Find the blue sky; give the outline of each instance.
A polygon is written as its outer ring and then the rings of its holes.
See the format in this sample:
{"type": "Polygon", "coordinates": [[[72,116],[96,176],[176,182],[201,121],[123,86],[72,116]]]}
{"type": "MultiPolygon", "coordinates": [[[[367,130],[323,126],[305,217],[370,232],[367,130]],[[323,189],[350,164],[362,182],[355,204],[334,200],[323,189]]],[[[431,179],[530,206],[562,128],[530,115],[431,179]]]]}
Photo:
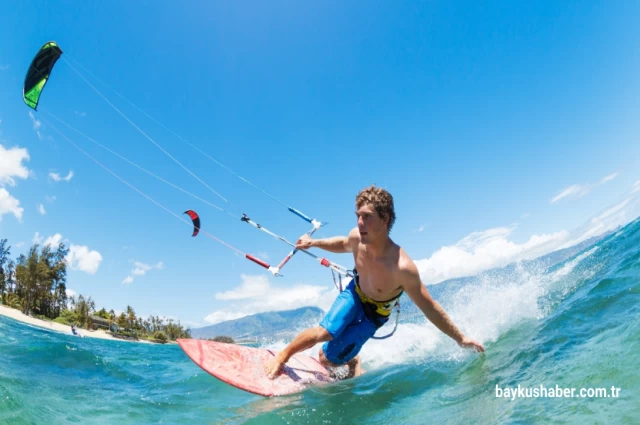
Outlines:
{"type": "MultiPolygon", "coordinates": [[[[636,204],[627,198],[638,187],[639,31],[636,21],[640,7],[636,3],[584,2],[579,5],[547,1],[527,4],[499,1],[490,5],[441,1],[407,4],[384,2],[326,2],[302,5],[297,2],[159,2],[154,4],[118,1],[85,4],[66,2],[8,2],[0,15],[0,167],[0,237],[9,239],[14,259],[37,239],[44,243],[63,240],[71,249],[68,289],[93,297],[98,306],[122,310],[130,303],[140,315],[165,315],[195,326],[261,311],[309,305],[328,307],[334,296],[331,272],[299,253],[277,278],[204,235],[191,239],[189,227],[135,192],[79,152],[52,128],[51,123],[112,171],[173,212],[199,211],[203,229],[237,248],[277,264],[290,247],[140,172],[52,119],[50,113],[132,161],[212,203],[242,213],[293,241],[310,226],[180,141],[116,95],[102,81],[169,128],[288,205],[330,224],[319,231],[318,237],[346,234],[355,223],[353,199],[358,191],[373,182],[394,194],[398,219],[392,235],[418,263],[427,285],[545,253],[634,218],[636,204]],[[64,52],[43,95],[38,113],[32,113],[21,101],[21,85],[32,56],[48,40],[55,40],[64,52]],[[230,207],[155,147],[87,85],[69,65],[81,71],[92,84],[153,139],[231,203],[230,207]]],[[[352,268],[351,256],[329,255],[338,263],[352,268]]]]}

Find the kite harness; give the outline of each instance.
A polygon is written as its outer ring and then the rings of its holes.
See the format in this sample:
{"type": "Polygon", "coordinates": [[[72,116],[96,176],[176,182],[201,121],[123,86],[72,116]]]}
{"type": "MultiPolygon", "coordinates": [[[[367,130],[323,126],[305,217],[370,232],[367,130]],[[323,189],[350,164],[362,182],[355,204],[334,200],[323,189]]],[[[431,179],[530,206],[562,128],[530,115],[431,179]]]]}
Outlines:
{"type": "MultiPolygon", "coordinates": [[[[363,306],[366,315],[379,329],[387,322],[383,319],[389,318],[394,309],[396,310],[396,316],[393,330],[387,335],[380,337],[372,336],[371,339],[385,339],[391,337],[395,332],[399,323],[400,307],[400,299],[403,293],[402,292],[392,299],[385,301],[376,301],[364,294],[359,284],[359,275],[356,268],[349,272],[354,278],[356,283],[355,290],[363,306]]],[[[339,274],[337,281],[335,274],[332,269],[332,274],[335,286],[341,293],[344,289],[342,283],[342,275],[339,274]]]]}

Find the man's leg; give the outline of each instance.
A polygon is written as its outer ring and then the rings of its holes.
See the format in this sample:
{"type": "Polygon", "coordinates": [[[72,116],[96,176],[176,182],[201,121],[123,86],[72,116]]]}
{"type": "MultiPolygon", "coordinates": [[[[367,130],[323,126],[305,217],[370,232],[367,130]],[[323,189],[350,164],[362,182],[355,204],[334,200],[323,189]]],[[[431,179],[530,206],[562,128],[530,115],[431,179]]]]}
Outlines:
{"type": "MultiPolygon", "coordinates": [[[[353,359],[349,360],[346,364],[348,367],[349,371],[345,379],[356,377],[360,375],[365,372],[361,368],[361,360],[359,355],[356,355],[353,359]]],[[[327,368],[336,368],[340,366],[328,360],[322,348],[319,352],[319,360],[322,365],[327,368]]]]}
{"type": "Polygon", "coordinates": [[[352,322],[356,312],[354,305],[356,295],[354,288],[355,283],[351,281],[347,288],[338,295],[329,311],[325,316],[318,327],[310,328],[305,330],[296,336],[292,342],[281,352],[276,356],[265,363],[265,371],[268,377],[272,379],[277,375],[283,365],[296,353],[312,347],[317,343],[331,341],[334,337],[338,335],[352,322]]]}
{"type": "Polygon", "coordinates": [[[347,378],[351,378],[356,377],[362,374],[360,355],[356,355],[356,357],[351,360],[347,363],[349,370],[349,374],[348,372],[347,378]]]}
{"type": "Polygon", "coordinates": [[[278,373],[286,362],[295,354],[310,348],[316,344],[321,342],[330,341],[332,338],[328,331],[319,325],[318,327],[310,328],[303,331],[295,337],[293,341],[283,350],[274,357],[266,362],[264,367],[267,375],[272,380],[278,373]]]}

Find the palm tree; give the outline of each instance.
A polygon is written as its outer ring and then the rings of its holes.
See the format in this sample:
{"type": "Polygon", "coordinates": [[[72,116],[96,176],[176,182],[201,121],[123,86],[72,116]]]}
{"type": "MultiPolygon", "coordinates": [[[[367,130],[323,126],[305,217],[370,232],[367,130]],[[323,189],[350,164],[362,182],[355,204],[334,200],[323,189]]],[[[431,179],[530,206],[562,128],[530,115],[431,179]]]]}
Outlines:
{"type": "Polygon", "coordinates": [[[92,323],[91,316],[95,310],[95,303],[90,296],[85,299],[83,295],[79,295],[75,303],[75,312],[77,316],[78,321],[87,329],[91,329],[92,323]]]}
{"type": "Polygon", "coordinates": [[[69,251],[63,243],[59,243],[57,250],[52,255],[53,264],[51,268],[52,282],[52,287],[49,291],[52,295],[52,306],[51,318],[59,316],[62,309],[67,303],[66,287],[67,263],[65,259],[69,251]]]}
{"type": "Polygon", "coordinates": [[[5,277],[6,289],[7,293],[12,293],[15,289],[15,264],[14,260],[9,260],[5,269],[5,277]]]}
{"type": "Polygon", "coordinates": [[[134,329],[134,324],[136,320],[136,317],[134,309],[131,306],[127,305],[126,310],[126,314],[130,329],[134,329]]]}
{"type": "Polygon", "coordinates": [[[2,239],[0,242],[0,297],[4,305],[5,299],[5,293],[7,289],[8,283],[8,274],[7,266],[10,261],[10,247],[6,247],[7,239],[2,239]]]}
{"type": "Polygon", "coordinates": [[[18,258],[19,262],[16,268],[16,285],[18,290],[18,294],[22,299],[22,313],[29,314],[31,310],[37,307],[38,295],[38,290],[41,283],[47,280],[48,274],[48,269],[45,263],[40,261],[38,250],[38,244],[34,244],[31,248],[27,257],[22,255],[18,258]]]}
{"type": "Polygon", "coordinates": [[[117,319],[117,323],[119,327],[124,328],[128,327],[127,326],[127,319],[124,313],[121,313],[118,317],[117,319]]]}

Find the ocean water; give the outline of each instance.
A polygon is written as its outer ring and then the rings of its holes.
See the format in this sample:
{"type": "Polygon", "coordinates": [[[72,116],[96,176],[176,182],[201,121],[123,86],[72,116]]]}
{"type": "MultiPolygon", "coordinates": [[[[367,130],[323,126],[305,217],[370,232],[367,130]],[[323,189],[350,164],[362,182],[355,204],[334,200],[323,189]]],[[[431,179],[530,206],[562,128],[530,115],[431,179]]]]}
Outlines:
{"type": "MultiPolygon", "coordinates": [[[[640,220],[553,267],[533,262],[435,286],[429,289],[467,334],[485,343],[486,353],[481,355],[461,348],[408,308],[395,335],[391,339],[369,342],[361,352],[366,373],[361,377],[283,397],[265,398],[236,390],[202,371],[175,345],[158,346],[80,338],[33,327],[0,317],[0,424],[369,424],[640,424],[640,220]],[[608,390],[606,396],[580,397],[580,389],[594,391],[601,388],[608,390]],[[513,397],[499,397],[497,392],[520,386],[522,392],[513,397]],[[526,397],[525,389],[546,388],[545,397],[526,397]],[[550,389],[562,389],[562,397],[550,397],[550,389]],[[573,387],[575,397],[564,396],[573,387]]],[[[266,346],[280,349],[287,341],[268,341],[266,346]]]]}

